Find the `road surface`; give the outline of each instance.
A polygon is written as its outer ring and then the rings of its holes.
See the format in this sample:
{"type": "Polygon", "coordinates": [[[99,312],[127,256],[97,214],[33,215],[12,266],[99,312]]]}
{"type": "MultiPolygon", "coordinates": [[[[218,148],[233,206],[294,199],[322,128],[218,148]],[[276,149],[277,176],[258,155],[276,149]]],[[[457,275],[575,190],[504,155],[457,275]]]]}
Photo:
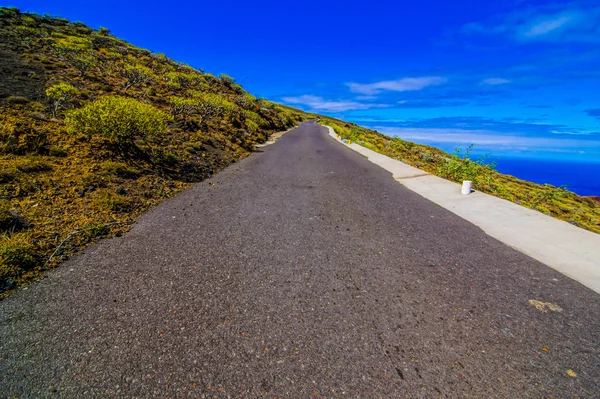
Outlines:
{"type": "Polygon", "coordinates": [[[145,214],[128,234],[96,244],[48,274],[46,278],[0,303],[0,396],[8,398],[83,397],[196,398],[596,398],[600,397],[600,295],[484,234],[480,229],[401,186],[386,172],[328,136],[324,128],[307,122],[276,142],[145,214]]]}

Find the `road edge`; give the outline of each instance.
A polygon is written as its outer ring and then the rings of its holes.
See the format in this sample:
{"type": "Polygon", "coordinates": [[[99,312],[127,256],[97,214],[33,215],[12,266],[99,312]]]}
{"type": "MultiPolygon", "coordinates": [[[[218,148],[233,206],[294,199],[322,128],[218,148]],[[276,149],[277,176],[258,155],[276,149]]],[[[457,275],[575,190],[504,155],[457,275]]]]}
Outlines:
{"type": "Polygon", "coordinates": [[[282,131],[274,133],[270,136],[268,140],[263,143],[256,145],[255,144],[255,148],[262,148],[270,145],[273,144],[285,134],[299,127],[299,125],[296,125],[285,131],[282,131]]]}
{"type": "Polygon", "coordinates": [[[474,192],[468,195],[461,195],[460,185],[429,173],[361,146],[355,143],[347,144],[342,141],[330,126],[325,126],[331,137],[340,143],[364,156],[371,162],[391,172],[396,181],[412,191],[452,212],[482,229],[485,233],[511,247],[539,261],[595,291],[600,294],[600,235],[577,227],[570,224],[500,198],[480,192],[474,192]]]}

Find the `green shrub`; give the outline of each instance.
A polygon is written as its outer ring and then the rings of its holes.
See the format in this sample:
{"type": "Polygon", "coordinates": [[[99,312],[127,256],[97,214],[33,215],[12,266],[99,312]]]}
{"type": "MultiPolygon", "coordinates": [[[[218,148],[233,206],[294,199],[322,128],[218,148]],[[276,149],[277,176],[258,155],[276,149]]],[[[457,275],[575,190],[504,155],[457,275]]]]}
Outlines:
{"type": "Polygon", "coordinates": [[[84,35],[88,35],[92,33],[93,31],[92,29],[88,27],[83,23],[79,21],[77,22],[75,22],[75,28],[77,32],[78,33],[84,35]]]}
{"type": "Polygon", "coordinates": [[[37,20],[31,16],[25,15],[21,17],[21,23],[28,26],[37,26],[37,20]]]}
{"type": "Polygon", "coordinates": [[[94,201],[94,203],[98,208],[115,212],[122,213],[130,211],[132,207],[132,202],[130,198],[120,195],[108,190],[101,190],[98,194],[94,201]]]}
{"type": "Polygon", "coordinates": [[[151,56],[162,63],[167,62],[168,59],[165,54],[161,53],[156,53],[158,54],[154,54],[151,56]]]}
{"type": "Polygon", "coordinates": [[[539,205],[543,203],[550,203],[558,200],[567,196],[570,193],[566,190],[568,186],[555,187],[549,184],[545,184],[541,185],[537,185],[529,189],[528,194],[530,204],[535,208],[539,210],[540,206],[539,205]]]}
{"type": "Polygon", "coordinates": [[[136,179],[140,174],[139,170],[124,163],[119,162],[107,161],[102,167],[105,171],[113,175],[126,179],[136,179]]]}
{"type": "Polygon", "coordinates": [[[79,71],[81,76],[85,76],[85,72],[93,68],[97,63],[97,58],[87,54],[83,54],[75,57],[71,60],[72,65],[79,71]]]}
{"type": "Polygon", "coordinates": [[[475,160],[471,160],[471,152],[474,145],[470,145],[465,152],[464,156],[460,157],[461,149],[457,148],[454,154],[450,157],[444,158],[438,168],[437,174],[442,177],[459,182],[466,180],[470,180],[477,186],[486,183],[490,183],[493,178],[492,174],[496,165],[488,160],[489,155],[485,155],[475,160]]]}
{"type": "Polygon", "coordinates": [[[4,183],[8,183],[14,180],[17,172],[15,167],[10,166],[6,166],[2,165],[1,167],[0,165],[0,184],[4,183]]]}
{"type": "Polygon", "coordinates": [[[175,89],[184,88],[188,87],[192,85],[198,84],[201,80],[200,76],[195,73],[185,73],[173,71],[164,74],[165,80],[169,86],[175,89]]]}
{"type": "Polygon", "coordinates": [[[6,98],[5,101],[11,104],[27,104],[31,101],[27,98],[22,96],[10,96],[6,98]]]}
{"type": "Polygon", "coordinates": [[[4,279],[17,276],[23,271],[30,270],[39,264],[39,259],[32,244],[32,238],[30,234],[22,233],[16,233],[12,234],[5,234],[0,236],[0,279],[4,279]]]}
{"type": "Polygon", "coordinates": [[[124,75],[127,80],[124,85],[126,91],[131,87],[135,85],[148,82],[152,80],[154,76],[152,70],[145,66],[139,64],[133,65],[126,64],[124,68],[124,75]]]}
{"type": "Polygon", "coordinates": [[[52,166],[47,162],[29,159],[24,159],[16,162],[16,168],[20,171],[24,173],[32,173],[43,172],[52,170],[52,166]]]}
{"type": "Polygon", "coordinates": [[[258,114],[252,111],[246,110],[242,110],[242,112],[246,119],[252,121],[261,127],[267,127],[269,126],[269,122],[263,118],[258,114]]]}
{"type": "Polygon", "coordinates": [[[62,108],[66,104],[79,94],[78,89],[71,85],[66,83],[58,83],[49,87],[45,92],[50,102],[51,112],[53,116],[56,116],[58,110],[62,108]]]}
{"type": "Polygon", "coordinates": [[[66,157],[68,154],[69,153],[65,150],[61,148],[54,147],[50,147],[49,150],[49,154],[50,156],[59,157],[66,157]]]}
{"type": "Polygon", "coordinates": [[[237,107],[229,101],[225,97],[218,94],[199,92],[195,92],[194,96],[198,101],[197,110],[198,114],[204,119],[209,119],[224,116],[233,113],[237,107]]]}
{"type": "Polygon", "coordinates": [[[99,135],[116,144],[128,146],[133,145],[136,138],[144,140],[149,137],[157,136],[163,134],[167,128],[166,122],[168,117],[164,112],[148,104],[131,98],[119,97],[103,97],[88,104],[80,109],[70,111],[67,115],[65,121],[69,132],[79,132],[90,135],[99,135]]]}
{"type": "Polygon", "coordinates": [[[162,152],[158,154],[160,162],[167,165],[174,165],[180,161],[179,157],[175,154],[171,152],[162,152]]]}
{"type": "Polygon", "coordinates": [[[106,236],[110,231],[110,226],[103,222],[90,222],[83,226],[81,230],[84,230],[88,236],[92,238],[106,236]]]}
{"type": "Polygon", "coordinates": [[[18,145],[18,139],[14,135],[15,131],[15,127],[14,123],[5,120],[0,122],[0,153],[11,153],[15,150],[18,145]]]}
{"type": "Polygon", "coordinates": [[[53,32],[51,37],[56,38],[53,47],[58,56],[64,59],[69,59],[77,56],[77,54],[82,54],[93,48],[93,41],[88,37],[84,37],[68,35],[64,35],[56,32],[53,32]]]}
{"type": "Polygon", "coordinates": [[[233,84],[235,80],[231,77],[225,74],[221,74],[219,77],[224,84],[228,86],[232,85],[233,84]]]}
{"type": "Polygon", "coordinates": [[[240,96],[235,96],[234,101],[238,106],[247,110],[251,110],[256,108],[256,102],[255,104],[256,99],[255,97],[247,93],[244,94],[240,96]]]}
{"type": "Polygon", "coordinates": [[[244,123],[245,126],[247,130],[253,133],[257,132],[259,130],[259,126],[253,121],[249,119],[247,119],[244,123]]]}
{"type": "Polygon", "coordinates": [[[0,16],[13,17],[14,17],[20,14],[20,10],[16,7],[1,7],[0,10],[0,16]]]}
{"type": "Polygon", "coordinates": [[[185,120],[191,115],[197,112],[198,108],[198,100],[181,97],[175,96],[169,97],[169,102],[171,113],[175,116],[182,116],[185,120]]]}
{"type": "Polygon", "coordinates": [[[0,200],[0,232],[8,232],[17,231],[22,229],[26,227],[25,221],[15,210],[11,209],[9,201],[0,200]]]}

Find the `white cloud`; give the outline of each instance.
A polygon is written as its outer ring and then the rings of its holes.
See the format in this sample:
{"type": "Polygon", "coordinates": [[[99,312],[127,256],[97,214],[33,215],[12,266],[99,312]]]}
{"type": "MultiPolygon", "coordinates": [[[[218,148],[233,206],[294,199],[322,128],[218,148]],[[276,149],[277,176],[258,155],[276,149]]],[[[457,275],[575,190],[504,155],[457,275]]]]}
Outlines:
{"type": "Polygon", "coordinates": [[[375,100],[377,98],[376,96],[368,95],[362,95],[360,96],[356,96],[355,99],[361,101],[367,100],[367,101],[371,100],[375,100]]]}
{"type": "Polygon", "coordinates": [[[510,80],[505,79],[501,78],[487,78],[482,81],[481,84],[488,85],[492,85],[492,86],[496,85],[500,85],[510,83],[510,80]]]}
{"type": "Polygon", "coordinates": [[[575,19],[573,15],[557,15],[559,16],[554,16],[547,19],[543,19],[539,22],[535,22],[530,26],[526,26],[521,30],[520,34],[525,37],[532,38],[548,34],[564,26],[575,19]]]}
{"type": "Polygon", "coordinates": [[[382,81],[368,84],[352,83],[346,83],[346,84],[352,92],[368,95],[373,95],[383,91],[396,91],[400,92],[405,91],[412,91],[419,90],[432,85],[437,85],[445,83],[447,79],[443,77],[435,76],[426,76],[424,77],[417,77],[415,78],[409,77],[396,80],[382,81]]]}
{"type": "Polygon", "coordinates": [[[462,32],[468,34],[504,35],[521,42],[543,41],[560,42],[600,42],[600,7],[596,1],[581,2],[555,3],[524,8],[507,14],[497,16],[486,22],[469,23],[463,26],[462,32]]]}
{"type": "Polygon", "coordinates": [[[383,108],[388,106],[384,104],[362,103],[354,101],[330,101],[314,95],[303,95],[296,97],[283,97],[282,100],[287,103],[294,104],[306,105],[312,110],[319,111],[340,112],[352,110],[363,110],[373,108],[383,108]]]}
{"type": "Polygon", "coordinates": [[[473,144],[479,149],[504,150],[518,148],[528,148],[549,151],[563,150],[568,151],[579,151],[583,146],[598,153],[600,149],[600,141],[570,138],[538,137],[525,136],[514,133],[501,133],[491,130],[467,130],[452,128],[403,128],[374,126],[377,130],[384,134],[399,137],[405,140],[426,144],[438,144],[442,143],[465,146],[473,144]]]}

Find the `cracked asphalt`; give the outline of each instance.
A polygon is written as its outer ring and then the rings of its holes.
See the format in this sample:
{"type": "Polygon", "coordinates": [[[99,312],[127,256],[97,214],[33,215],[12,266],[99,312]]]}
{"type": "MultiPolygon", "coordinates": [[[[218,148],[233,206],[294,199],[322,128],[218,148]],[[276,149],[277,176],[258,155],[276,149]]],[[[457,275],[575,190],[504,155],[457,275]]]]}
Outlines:
{"type": "Polygon", "coordinates": [[[401,186],[387,172],[330,138],[323,127],[307,122],[269,146],[146,213],[125,236],[99,242],[47,274],[46,278],[0,302],[0,398],[11,398],[425,398],[600,398],[600,296],[578,283],[484,234],[480,229],[401,186]],[[529,300],[553,303],[563,311],[533,306],[529,300]]]}

